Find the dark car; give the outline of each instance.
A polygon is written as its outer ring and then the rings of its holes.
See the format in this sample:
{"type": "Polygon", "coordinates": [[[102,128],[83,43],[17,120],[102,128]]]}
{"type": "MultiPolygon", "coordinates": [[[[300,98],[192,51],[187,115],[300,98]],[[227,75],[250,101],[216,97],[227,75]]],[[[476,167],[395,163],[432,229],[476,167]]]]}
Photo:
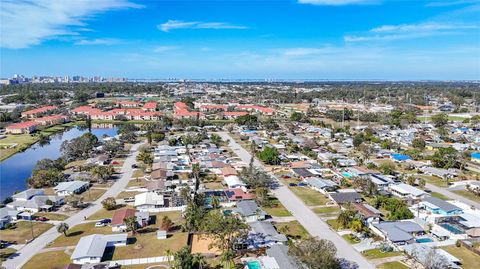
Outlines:
{"type": "Polygon", "coordinates": [[[292,186],[297,186],[297,184],[295,183],[289,183],[289,186],[294,187],[292,186]]]}
{"type": "Polygon", "coordinates": [[[40,217],[36,217],[35,219],[36,221],[40,221],[44,222],[50,220],[48,218],[41,216],[40,217]]]}
{"type": "Polygon", "coordinates": [[[111,223],[112,220],[107,218],[108,219],[102,219],[100,222],[107,224],[107,223],[111,223]]]}
{"type": "Polygon", "coordinates": [[[307,186],[307,184],[305,183],[298,183],[298,186],[307,186]]]}
{"type": "Polygon", "coordinates": [[[131,168],[137,168],[139,167],[135,164],[132,164],[131,168]]]}

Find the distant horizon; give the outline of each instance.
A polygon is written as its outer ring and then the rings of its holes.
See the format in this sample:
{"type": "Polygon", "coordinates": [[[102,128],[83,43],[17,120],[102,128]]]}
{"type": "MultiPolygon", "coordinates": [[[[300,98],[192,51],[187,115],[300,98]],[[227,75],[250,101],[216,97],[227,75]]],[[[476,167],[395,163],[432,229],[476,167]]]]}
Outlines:
{"type": "Polygon", "coordinates": [[[1,51],[0,76],[9,76],[15,73],[34,74],[83,74],[87,77],[102,73],[107,77],[152,78],[253,79],[312,80],[367,80],[404,81],[435,80],[460,81],[480,79],[480,0],[439,1],[435,0],[420,1],[376,0],[296,0],[260,1],[161,1],[115,0],[27,1],[2,0],[0,14],[1,51]]]}

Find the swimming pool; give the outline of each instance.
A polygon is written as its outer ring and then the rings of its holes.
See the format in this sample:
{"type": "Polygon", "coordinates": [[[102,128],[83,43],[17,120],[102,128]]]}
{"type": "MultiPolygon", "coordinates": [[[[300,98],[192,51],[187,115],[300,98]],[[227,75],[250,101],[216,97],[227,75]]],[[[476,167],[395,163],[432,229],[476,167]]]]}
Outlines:
{"type": "Polygon", "coordinates": [[[426,243],[433,242],[433,240],[429,238],[417,238],[416,241],[418,243],[426,243]]]}
{"type": "Polygon", "coordinates": [[[446,223],[441,223],[443,224],[438,224],[442,227],[451,232],[455,234],[463,234],[464,232],[456,227],[450,224],[446,223]]]}
{"type": "Polygon", "coordinates": [[[248,268],[249,269],[262,269],[262,268],[261,264],[257,261],[248,261],[246,264],[248,268]]]}
{"type": "Polygon", "coordinates": [[[342,172],[341,174],[345,177],[350,178],[353,176],[348,172],[342,172]]]}

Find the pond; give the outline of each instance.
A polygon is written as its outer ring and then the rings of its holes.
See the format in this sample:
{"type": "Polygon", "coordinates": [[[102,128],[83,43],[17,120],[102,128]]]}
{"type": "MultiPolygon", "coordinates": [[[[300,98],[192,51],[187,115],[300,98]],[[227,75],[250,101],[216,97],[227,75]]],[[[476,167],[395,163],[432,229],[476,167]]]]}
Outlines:
{"type": "MultiPolygon", "coordinates": [[[[0,201],[11,195],[16,191],[24,191],[27,187],[26,180],[30,175],[37,161],[45,158],[52,159],[56,159],[61,156],[60,147],[63,141],[70,140],[88,132],[88,130],[78,127],[74,127],[64,132],[52,135],[49,144],[42,146],[37,143],[33,145],[28,149],[23,152],[18,153],[5,160],[0,163],[0,201]]],[[[113,136],[116,135],[117,127],[111,127],[109,128],[92,128],[92,133],[101,139],[103,135],[113,136]]]]}

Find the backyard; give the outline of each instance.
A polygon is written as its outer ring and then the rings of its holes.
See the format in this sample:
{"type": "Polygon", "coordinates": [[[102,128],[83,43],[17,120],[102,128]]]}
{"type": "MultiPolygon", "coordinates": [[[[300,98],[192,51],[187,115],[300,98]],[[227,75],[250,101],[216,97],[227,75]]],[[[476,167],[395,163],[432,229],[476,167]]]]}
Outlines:
{"type": "Polygon", "coordinates": [[[480,255],[478,255],[467,249],[463,247],[449,246],[445,247],[441,247],[443,249],[457,258],[461,260],[462,266],[463,269],[479,269],[478,265],[480,264],[480,255]]]}

